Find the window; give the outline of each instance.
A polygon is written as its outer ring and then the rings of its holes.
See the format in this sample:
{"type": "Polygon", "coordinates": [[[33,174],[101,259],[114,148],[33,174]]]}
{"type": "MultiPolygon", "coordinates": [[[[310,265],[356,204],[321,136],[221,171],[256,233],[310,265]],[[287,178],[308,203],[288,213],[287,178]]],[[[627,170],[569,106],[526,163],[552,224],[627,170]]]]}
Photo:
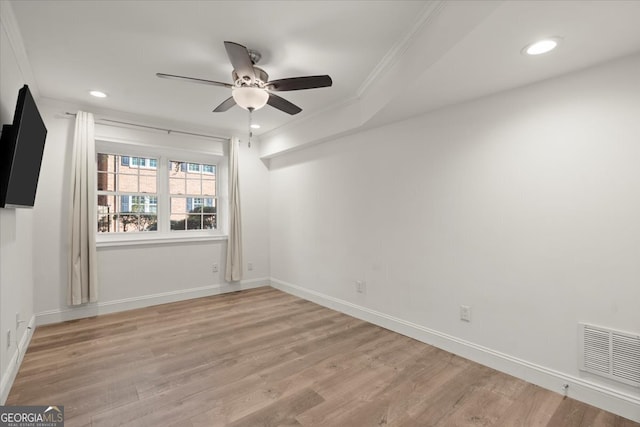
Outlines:
{"type": "Polygon", "coordinates": [[[159,233],[164,236],[182,233],[192,235],[200,233],[210,234],[218,229],[217,165],[182,161],[160,156],[155,157],[129,156],[119,154],[97,153],[97,199],[98,217],[97,230],[100,235],[137,234],[159,233]]]}
{"type": "Polygon", "coordinates": [[[169,164],[169,192],[171,201],[170,206],[170,230],[194,230],[217,229],[216,182],[214,165],[187,163],[171,160],[169,164]]]}
{"type": "Polygon", "coordinates": [[[143,169],[136,165],[151,165],[153,160],[157,166],[157,159],[130,157],[100,153],[97,156],[97,190],[98,233],[144,232],[157,230],[157,170],[152,168],[143,169]]]}

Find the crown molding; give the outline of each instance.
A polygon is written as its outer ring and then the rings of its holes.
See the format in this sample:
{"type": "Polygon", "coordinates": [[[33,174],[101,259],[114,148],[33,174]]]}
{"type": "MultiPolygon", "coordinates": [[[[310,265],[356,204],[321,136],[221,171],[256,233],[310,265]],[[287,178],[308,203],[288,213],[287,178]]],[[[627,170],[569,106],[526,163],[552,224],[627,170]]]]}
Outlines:
{"type": "Polygon", "coordinates": [[[389,50],[366,78],[357,90],[355,95],[344,100],[331,105],[325,108],[299,118],[295,121],[284,124],[263,134],[260,139],[267,139],[293,128],[298,127],[308,121],[314,119],[321,117],[329,112],[339,109],[343,109],[359,102],[361,97],[365,94],[366,90],[390,69],[408,49],[415,40],[424,27],[430,24],[444,8],[447,3],[443,0],[435,0],[427,2],[416,21],[389,50]]]}
{"type": "Polygon", "coordinates": [[[36,98],[40,98],[40,92],[34,76],[32,68],[25,48],[23,39],[14,13],[10,1],[0,1],[0,21],[12,50],[22,77],[25,83],[29,85],[31,91],[36,98]]]}
{"type": "Polygon", "coordinates": [[[391,48],[362,83],[355,94],[357,98],[362,97],[370,86],[396,63],[405,53],[415,40],[419,32],[433,21],[439,15],[446,5],[445,1],[441,0],[437,0],[428,2],[415,22],[391,48]]]}

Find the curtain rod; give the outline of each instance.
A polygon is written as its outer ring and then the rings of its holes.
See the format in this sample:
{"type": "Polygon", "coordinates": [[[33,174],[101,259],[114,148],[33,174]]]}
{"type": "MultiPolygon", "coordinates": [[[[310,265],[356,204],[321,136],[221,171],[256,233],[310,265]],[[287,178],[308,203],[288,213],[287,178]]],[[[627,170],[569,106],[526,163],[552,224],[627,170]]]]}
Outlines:
{"type": "MultiPolygon", "coordinates": [[[[226,141],[230,141],[230,138],[221,137],[219,136],[202,134],[170,129],[151,126],[121,121],[103,118],[96,118],[96,121],[106,122],[138,127],[155,130],[163,131],[169,134],[173,133],[194,136],[214,139],[226,141]]],[[[78,114],[74,113],[65,112],[66,115],[75,117],[78,114]]]]}

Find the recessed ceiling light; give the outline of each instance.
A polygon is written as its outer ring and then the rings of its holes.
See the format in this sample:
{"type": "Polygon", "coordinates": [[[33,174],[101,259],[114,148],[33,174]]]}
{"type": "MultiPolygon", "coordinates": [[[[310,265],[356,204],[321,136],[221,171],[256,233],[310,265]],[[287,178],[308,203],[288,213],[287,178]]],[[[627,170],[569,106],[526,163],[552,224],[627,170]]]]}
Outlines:
{"type": "Polygon", "coordinates": [[[538,55],[546,53],[556,48],[560,40],[559,38],[555,37],[554,38],[550,38],[538,41],[534,43],[527,45],[523,50],[523,52],[529,55],[538,55]]]}
{"type": "Polygon", "coordinates": [[[89,94],[95,97],[102,98],[106,98],[107,96],[107,94],[103,92],[95,90],[93,90],[89,92],[89,94]]]}
{"type": "Polygon", "coordinates": [[[258,124],[252,124],[251,127],[253,129],[259,129],[261,126],[258,124]]]}

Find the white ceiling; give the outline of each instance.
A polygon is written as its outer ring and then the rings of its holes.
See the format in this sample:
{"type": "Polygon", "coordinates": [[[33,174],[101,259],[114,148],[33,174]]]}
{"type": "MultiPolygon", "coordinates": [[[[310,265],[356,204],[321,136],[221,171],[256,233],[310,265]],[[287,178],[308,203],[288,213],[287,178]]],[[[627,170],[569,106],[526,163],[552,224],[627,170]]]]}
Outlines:
{"type": "Polygon", "coordinates": [[[262,52],[261,65],[273,79],[329,73],[335,82],[331,88],[278,93],[304,109],[298,116],[290,116],[267,106],[254,114],[254,120],[263,126],[258,135],[288,128],[311,116],[319,117],[349,102],[376,103],[366,121],[373,125],[391,122],[440,107],[549,78],[640,50],[640,1],[355,1],[33,1],[11,1],[41,96],[227,132],[246,132],[247,113],[236,106],[225,113],[211,113],[212,109],[230,95],[228,89],[155,78],[156,71],[231,83],[231,68],[222,42],[228,39],[262,52]],[[557,51],[538,57],[523,56],[520,52],[524,45],[544,36],[560,36],[564,39],[557,51]],[[87,95],[90,89],[104,90],[110,96],[100,101],[87,95]]]}
{"type": "MultiPolygon", "coordinates": [[[[274,79],[308,75],[329,74],[333,79],[334,87],[278,94],[304,109],[296,118],[339,102],[354,95],[364,79],[417,18],[426,4],[418,1],[227,1],[12,1],[14,11],[41,96],[222,129],[247,130],[247,112],[236,106],[225,113],[212,113],[213,108],[230,96],[229,89],[160,79],[154,75],[159,72],[232,83],[231,68],[223,43],[226,39],[259,51],[263,57],[259,64],[274,79]],[[110,94],[105,100],[92,99],[88,94],[90,89],[98,89],[110,94]]],[[[269,106],[255,113],[254,121],[263,125],[262,131],[281,126],[293,118],[269,106]]]]}

